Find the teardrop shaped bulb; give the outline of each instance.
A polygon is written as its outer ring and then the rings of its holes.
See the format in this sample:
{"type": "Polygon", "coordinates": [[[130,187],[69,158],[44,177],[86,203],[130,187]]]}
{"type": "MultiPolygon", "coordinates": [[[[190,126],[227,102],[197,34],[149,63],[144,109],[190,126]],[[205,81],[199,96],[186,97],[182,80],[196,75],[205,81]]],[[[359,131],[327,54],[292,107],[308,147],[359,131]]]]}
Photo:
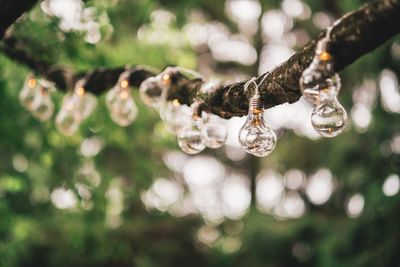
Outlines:
{"type": "Polygon", "coordinates": [[[92,114],[95,109],[97,105],[97,99],[93,94],[85,92],[83,94],[79,94],[75,92],[73,95],[72,101],[74,102],[74,108],[79,115],[79,116],[82,121],[86,119],[92,114]]]}
{"type": "Polygon", "coordinates": [[[346,111],[336,98],[332,101],[324,102],[315,108],[312,113],[311,118],[312,126],[321,136],[326,137],[334,137],[341,133],[345,127],[347,119],[347,113],[346,111]]]}
{"type": "Polygon", "coordinates": [[[320,97],[319,93],[321,89],[327,88],[328,84],[330,83],[337,88],[340,89],[340,79],[338,74],[334,73],[333,68],[333,63],[329,61],[321,61],[317,55],[313,60],[309,67],[304,70],[300,79],[299,83],[302,94],[306,100],[306,101],[315,106],[320,104],[320,97]],[[331,79],[331,83],[329,80],[326,79],[331,79]]]}
{"type": "Polygon", "coordinates": [[[106,105],[110,113],[111,118],[114,122],[120,126],[124,127],[129,125],[136,119],[138,112],[136,105],[132,97],[129,89],[116,86],[107,93],[106,98],[106,105]]]}
{"type": "Polygon", "coordinates": [[[203,141],[201,132],[202,124],[202,119],[198,117],[193,117],[190,121],[179,133],[177,137],[178,141],[178,144],[182,151],[183,151],[188,154],[197,154],[204,150],[206,146],[205,145],[203,141]]]}
{"type": "Polygon", "coordinates": [[[258,157],[264,157],[270,154],[275,148],[277,142],[277,138],[273,130],[268,127],[265,122],[263,116],[262,110],[257,112],[250,112],[245,123],[242,127],[239,132],[239,142],[246,152],[258,157]]]}
{"type": "Polygon", "coordinates": [[[160,110],[160,116],[164,123],[168,131],[173,134],[178,134],[183,127],[189,123],[190,117],[191,112],[189,107],[185,105],[181,105],[177,99],[173,101],[168,101],[161,105],[160,110]]]}
{"type": "Polygon", "coordinates": [[[203,141],[206,146],[210,148],[216,149],[222,147],[225,143],[227,139],[228,135],[228,131],[227,126],[224,120],[217,116],[212,114],[208,114],[208,117],[206,122],[202,128],[202,135],[203,141]]]}
{"type": "Polygon", "coordinates": [[[157,77],[152,77],[148,78],[141,83],[139,90],[139,94],[141,99],[146,106],[153,108],[159,108],[161,105],[166,99],[166,90],[165,90],[161,76],[155,76],[157,77]]]}

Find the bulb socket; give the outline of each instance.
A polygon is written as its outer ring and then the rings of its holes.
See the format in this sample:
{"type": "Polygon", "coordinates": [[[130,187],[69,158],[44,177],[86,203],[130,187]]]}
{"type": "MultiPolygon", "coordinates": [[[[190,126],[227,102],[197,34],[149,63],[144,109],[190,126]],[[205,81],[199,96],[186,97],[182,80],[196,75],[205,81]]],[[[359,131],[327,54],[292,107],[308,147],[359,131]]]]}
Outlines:
{"type": "Polygon", "coordinates": [[[254,114],[258,114],[262,112],[263,110],[261,99],[259,95],[255,95],[250,99],[249,104],[249,112],[253,113],[254,114]]]}

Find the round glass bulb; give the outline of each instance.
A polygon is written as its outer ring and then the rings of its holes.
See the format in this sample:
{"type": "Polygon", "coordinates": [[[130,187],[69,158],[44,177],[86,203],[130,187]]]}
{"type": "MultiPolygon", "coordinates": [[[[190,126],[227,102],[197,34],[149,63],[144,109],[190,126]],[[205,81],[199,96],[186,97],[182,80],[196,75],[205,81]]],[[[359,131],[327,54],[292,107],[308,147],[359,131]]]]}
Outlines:
{"type": "Polygon", "coordinates": [[[182,105],[176,100],[172,101],[168,101],[163,104],[160,108],[160,116],[162,120],[163,120],[167,130],[171,133],[174,134],[178,134],[183,127],[188,123],[191,112],[189,107],[185,105],[182,105]]]}
{"type": "Polygon", "coordinates": [[[268,155],[273,151],[275,147],[277,142],[277,138],[274,132],[267,125],[264,120],[262,110],[257,112],[250,112],[245,123],[242,127],[239,132],[239,142],[246,152],[258,157],[264,157],[268,155]]]}
{"type": "Polygon", "coordinates": [[[110,113],[111,118],[114,122],[120,126],[124,127],[129,125],[136,119],[138,112],[136,105],[131,95],[129,88],[124,88],[117,86],[112,89],[107,93],[106,98],[106,105],[110,113]]]}
{"type": "Polygon", "coordinates": [[[217,116],[212,114],[208,114],[207,120],[203,127],[202,128],[202,138],[204,143],[207,147],[215,149],[218,148],[222,147],[225,143],[228,136],[228,131],[227,126],[224,120],[217,116]]]}
{"type": "Polygon", "coordinates": [[[313,105],[318,105],[320,102],[320,98],[319,91],[328,87],[330,83],[330,87],[335,87],[337,92],[340,88],[340,80],[339,75],[333,72],[333,64],[326,61],[322,61],[314,58],[314,59],[308,68],[306,68],[303,72],[299,83],[302,94],[309,103],[313,105]]]}
{"type": "Polygon", "coordinates": [[[73,112],[79,121],[82,121],[89,117],[97,106],[97,101],[96,97],[91,94],[84,92],[78,93],[81,92],[76,90],[72,93],[69,93],[64,97],[63,102],[62,108],[73,112]]]}
{"type": "Polygon", "coordinates": [[[141,83],[139,90],[139,94],[141,99],[145,105],[152,108],[156,108],[160,107],[163,102],[165,101],[166,97],[166,90],[165,90],[161,76],[155,76],[157,77],[152,77],[148,78],[141,83]]]}
{"type": "Polygon", "coordinates": [[[178,140],[178,144],[182,151],[183,151],[188,154],[197,154],[204,150],[206,146],[205,145],[203,141],[201,132],[202,124],[202,119],[200,118],[192,118],[189,123],[184,127],[182,129],[178,134],[177,138],[178,140]]]}
{"type": "Polygon", "coordinates": [[[95,109],[97,105],[97,100],[95,96],[89,93],[85,93],[81,95],[75,92],[72,96],[71,100],[73,103],[74,108],[78,114],[78,115],[82,121],[86,119],[92,114],[95,109]]]}
{"type": "Polygon", "coordinates": [[[326,137],[334,137],[341,133],[345,127],[347,119],[347,115],[346,111],[336,98],[334,100],[325,102],[322,103],[313,110],[311,117],[311,121],[314,128],[321,136],[326,137]]]}

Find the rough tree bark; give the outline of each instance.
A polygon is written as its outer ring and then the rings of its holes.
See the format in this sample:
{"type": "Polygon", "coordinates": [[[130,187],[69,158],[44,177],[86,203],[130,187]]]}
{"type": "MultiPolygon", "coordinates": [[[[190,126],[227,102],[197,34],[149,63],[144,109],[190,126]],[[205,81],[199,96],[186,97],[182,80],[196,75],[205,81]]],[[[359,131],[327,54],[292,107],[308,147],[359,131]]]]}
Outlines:
{"type": "MultiPolygon", "coordinates": [[[[335,70],[339,72],[362,56],[370,52],[400,32],[400,0],[381,0],[371,2],[352,12],[343,17],[333,28],[331,34],[331,52],[335,60],[335,70]]],[[[214,113],[225,118],[247,115],[249,93],[245,92],[243,87],[246,81],[217,87],[212,91],[205,92],[201,90],[202,81],[198,79],[189,80],[177,72],[173,77],[173,85],[169,95],[170,99],[179,99],[181,103],[190,104],[196,99],[203,101],[203,110],[214,113]]],[[[298,82],[302,72],[311,63],[317,41],[324,36],[325,30],[317,38],[309,42],[297,53],[270,72],[256,78],[260,86],[260,91],[265,109],[288,102],[292,103],[298,100],[301,95],[298,82]]],[[[18,43],[12,36],[4,37],[2,49],[4,53],[15,60],[27,65],[39,74],[55,82],[60,90],[66,90],[67,86],[85,76],[87,78],[86,89],[97,94],[107,90],[113,86],[124,68],[104,69],[92,70],[86,73],[75,73],[41,61],[23,51],[23,45],[18,43]]],[[[139,66],[135,68],[130,77],[131,85],[138,86],[145,78],[155,75],[154,71],[139,66]]]]}

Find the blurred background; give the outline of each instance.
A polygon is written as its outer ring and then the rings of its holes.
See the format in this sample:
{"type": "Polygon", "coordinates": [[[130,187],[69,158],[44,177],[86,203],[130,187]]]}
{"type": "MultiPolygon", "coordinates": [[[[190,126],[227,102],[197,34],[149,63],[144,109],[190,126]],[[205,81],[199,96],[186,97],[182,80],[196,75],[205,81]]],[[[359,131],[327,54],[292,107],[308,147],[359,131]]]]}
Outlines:
{"type": "MultiPolygon", "coordinates": [[[[99,103],[94,113],[81,126],[79,132],[70,137],[62,136],[54,126],[54,119],[44,123],[37,120],[19,104],[18,95],[30,70],[0,53],[0,266],[120,266],[156,267],[179,266],[249,266],[253,267],[282,266],[400,266],[400,195],[400,93],[398,84],[400,65],[400,40],[399,35],[341,72],[342,88],[339,98],[349,113],[349,123],[344,133],[333,139],[318,138],[310,123],[311,107],[302,99],[297,103],[278,106],[265,111],[266,120],[279,136],[277,148],[270,156],[262,159],[247,155],[238,144],[237,135],[246,118],[233,118],[227,121],[229,132],[227,144],[219,150],[207,150],[196,156],[185,155],[177,148],[175,136],[170,134],[156,112],[145,107],[133,91],[139,114],[132,126],[123,129],[112,122],[104,103],[104,95],[97,96],[99,103]]],[[[12,32],[35,57],[78,71],[84,71],[95,68],[142,64],[161,69],[167,65],[177,65],[198,71],[209,80],[239,81],[270,70],[288,58],[333,21],[347,12],[356,9],[367,1],[301,0],[268,1],[250,0],[133,0],[46,0],[37,5],[25,18],[13,26],[12,32]]],[[[59,110],[64,93],[55,91],[51,96],[59,110]]]]}

